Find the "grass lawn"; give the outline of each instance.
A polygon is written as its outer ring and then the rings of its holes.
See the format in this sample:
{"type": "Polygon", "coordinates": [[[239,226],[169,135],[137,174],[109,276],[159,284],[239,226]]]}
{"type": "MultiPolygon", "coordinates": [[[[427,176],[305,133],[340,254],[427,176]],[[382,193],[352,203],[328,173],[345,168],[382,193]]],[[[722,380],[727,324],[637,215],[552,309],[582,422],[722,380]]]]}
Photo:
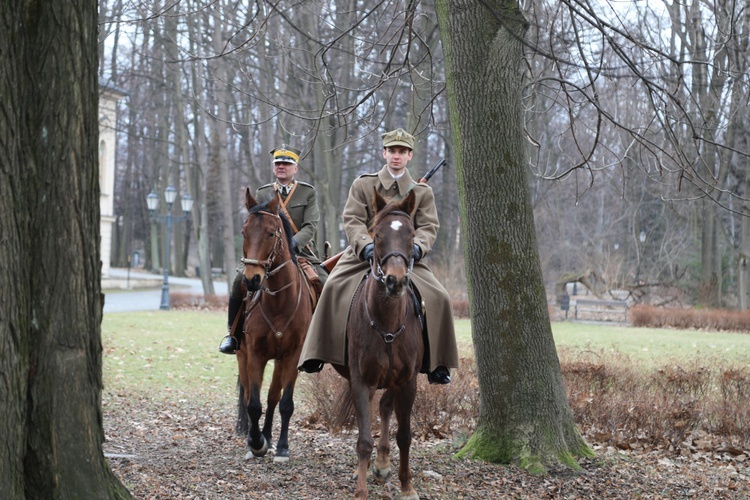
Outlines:
{"type": "Polygon", "coordinates": [[[114,313],[104,313],[102,328],[102,340],[104,353],[103,368],[105,390],[116,391],[126,389],[142,393],[180,398],[188,394],[197,396],[209,393],[230,393],[234,390],[237,373],[237,363],[235,357],[219,353],[218,345],[226,330],[226,313],[199,311],[173,311],[161,311],[114,313]]]}
{"type": "Polygon", "coordinates": [[[552,323],[553,334],[558,349],[590,350],[621,354],[636,362],[642,362],[649,366],[657,366],[676,361],[683,362],[714,363],[718,360],[728,364],[733,363],[744,365],[750,364],[750,335],[743,333],[715,332],[688,330],[643,328],[566,322],[552,323]]]}
{"type": "MultiPolygon", "coordinates": [[[[218,345],[226,329],[226,312],[178,311],[129,312],[104,314],[102,329],[104,376],[105,391],[127,390],[179,399],[190,396],[199,397],[209,394],[225,394],[234,392],[237,369],[235,357],[218,353],[218,345]]],[[[605,355],[609,359],[622,358],[649,368],[678,361],[685,364],[727,364],[750,365],[750,338],[748,334],[636,328],[595,324],[560,322],[551,325],[558,350],[563,351],[567,358],[585,355],[605,355]]],[[[472,356],[471,328],[469,320],[456,320],[455,325],[461,355],[472,356]]],[[[272,364],[268,364],[265,380],[269,381],[272,364]]]]}

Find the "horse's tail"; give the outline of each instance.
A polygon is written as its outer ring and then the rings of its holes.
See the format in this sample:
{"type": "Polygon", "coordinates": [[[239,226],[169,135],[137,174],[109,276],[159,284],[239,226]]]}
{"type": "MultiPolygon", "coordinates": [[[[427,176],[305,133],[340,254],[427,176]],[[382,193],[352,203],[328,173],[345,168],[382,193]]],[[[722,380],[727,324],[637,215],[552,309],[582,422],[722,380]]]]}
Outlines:
{"type": "Polygon", "coordinates": [[[332,430],[337,431],[346,428],[353,428],[356,424],[354,406],[351,394],[350,384],[344,383],[339,386],[339,390],[335,397],[333,404],[332,419],[331,426],[332,430]]]}

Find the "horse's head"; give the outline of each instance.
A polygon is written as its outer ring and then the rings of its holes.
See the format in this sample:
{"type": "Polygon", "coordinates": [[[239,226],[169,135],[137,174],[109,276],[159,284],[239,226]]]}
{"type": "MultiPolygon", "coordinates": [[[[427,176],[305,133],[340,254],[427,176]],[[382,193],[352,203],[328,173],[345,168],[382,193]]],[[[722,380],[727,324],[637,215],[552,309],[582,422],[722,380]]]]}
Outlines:
{"type": "Polygon", "coordinates": [[[245,205],[249,213],[243,225],[242,231],[243,241],[243,256],[241,261],[244,265],[243,275],[246,288],[250,291],[257,291],[268,277],[273,274],[273,270],[293,258],[292,251],[291,236],[292,232],[289,224],[285,217],[279,213],[279,205],[277,196],[267,203],[258,203],[247,187],[245,205]]]}
{"type": "Polygon", "coordinates": [[[391,297],[402,297],[408,288],[413,262],[412,251],[415,232],[411,214],[415,207],[415,195],[412,190],[401,202],[387,203],[375,188],[373,203],[375,214],[370,231],[374,242],[373,265],[373,277],[385,285],[387,295],[391,297]]]}

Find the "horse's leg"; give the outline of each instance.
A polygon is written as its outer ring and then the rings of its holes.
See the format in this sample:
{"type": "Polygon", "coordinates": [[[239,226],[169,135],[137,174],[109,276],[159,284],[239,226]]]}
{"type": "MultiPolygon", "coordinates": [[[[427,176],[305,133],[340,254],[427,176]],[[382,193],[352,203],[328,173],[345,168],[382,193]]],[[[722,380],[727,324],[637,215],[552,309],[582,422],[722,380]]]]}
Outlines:
{"type": "Polygon", "coordinates": [[[390,448],[389,429],[390,419],[393,408],[394,397],[393,390],[387,389],[381,397],[379,407],[381,423],[380,437],[378,442],[376,459],[373,465],[373,472],[376,478],[383,482],[390,474],[390,448]]]}
{"type": "Polygon", "coordinates": [[[358,427],[358,437],[356,447],[358,457],[357,480],[357,484],[355,492],[355,499],[366,499],[368,495],[367,488],[367,473],[372,453],[374,441],[372,436],[371,427],[370,405],[374,391],[364,385],[358,375],[353,373],[350,383],[350,387],[356,415],[358,427]]]}
{"type": "Polygon", "coordinates": [[[239,435],[247,435],[248,429],[247,420],[248,422],[247,407],[249,400],[249,392],[247,389],[249,382],[249,377],[247,367],[247,359],[248,355],[246,350],[240,348],[236,354],[238,365],[238,374],[240,390],[238,400],[238,420],[236,430],[239,435]],[[244,428],[242,423],[244,419],[244,428]]]}
{"type": "Polygon", "coordinates": [[[255,356],[248,360],[249,366],[248,373],[249,383],[246,390],[246,398],[248,399],[247,410],[250,421],[250,427],[247,442],[250,451],[245,458],[251,458],[251,454],[256,457],[262,457],[268,452],[268,442],[261,433],[259,423],[262,413],[262,407],[260,395],[263,373],[266,362],[255,356]]]}
{"type": "Polygon", "coordinates": [[[236,426],[236,432],[238,436],[247,435],[248,429],[248,417],[246,409],[245,392],[241,376],[238,375],[238,410],[236,426]]]}
{"type": "Polygon", "coordinates": [[[395,413],[398,424],[396,439],[399,450],[399,472],[398,474],[401,485],[401,499],[414,500],[419,498],[411,482],[411,473],[409,465],[410,447],[412,439],[410,425],[412,409],[416,394],[417,386],[417,381],[415,375],[408,384],[404,385],[395,396],[395,413]]]}
{"type": "Polygon", "coordinates": [[[281,395],[281,372],[282,368],[280,363],[278,361],[274,361],[274,368],[270,385],[268,390],[266,412],[262,433],[269,444],[269,446],[272,442],[272,429],[275,410],[281,395]]]}
{"type": "MultiPolygon", "coordinates": [[[[293,395],[298,373],[296,363],[292,363],[287,360],[281,365],[283,389],[283,394],[280,400],[279,409],[281,420],[280,436],[278,441],[274,458],[274,462],[285,462],[289,460],[288,439],[288,433],[290,420],[294,411],[294,406],[293,395]]],[[[291,359],[298,359],[298,356],[291,359]]]]}

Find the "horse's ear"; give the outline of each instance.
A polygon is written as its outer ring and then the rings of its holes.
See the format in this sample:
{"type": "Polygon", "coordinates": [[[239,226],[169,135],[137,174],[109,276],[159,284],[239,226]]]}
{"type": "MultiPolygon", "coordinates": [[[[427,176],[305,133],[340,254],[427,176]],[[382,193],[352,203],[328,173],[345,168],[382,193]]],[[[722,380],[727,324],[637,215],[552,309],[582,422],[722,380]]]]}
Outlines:
{"type": "Polygon", "coordinates": [[[258,204],[254,197],[253,196],[249,187],[246,188],[245,199],[245,207],[249,210],[253,209],[252,208],[258,204]]]}
{"type": "Polygon", "coordinates": [[[279,197],[277,196],[273,196],[271,200],[269,202],[267,206],[268,210],[272,213],[278,214],[279,212],[279,197]]]}
{"type": "Polygon", "coordinates": [[[410,190],[407,196],[401,201],[400,206],[400,210],[413,216],[413,212],[416,206],[416,196],[414,190],[410,190]]]}
{"type": "Polygon", "coordinates": [[[376,213],[380,212],[387,204],[386,200],[379,194],[376,187],[373,187],[374,196],[373,199],[373,206],[376,213]]]}

